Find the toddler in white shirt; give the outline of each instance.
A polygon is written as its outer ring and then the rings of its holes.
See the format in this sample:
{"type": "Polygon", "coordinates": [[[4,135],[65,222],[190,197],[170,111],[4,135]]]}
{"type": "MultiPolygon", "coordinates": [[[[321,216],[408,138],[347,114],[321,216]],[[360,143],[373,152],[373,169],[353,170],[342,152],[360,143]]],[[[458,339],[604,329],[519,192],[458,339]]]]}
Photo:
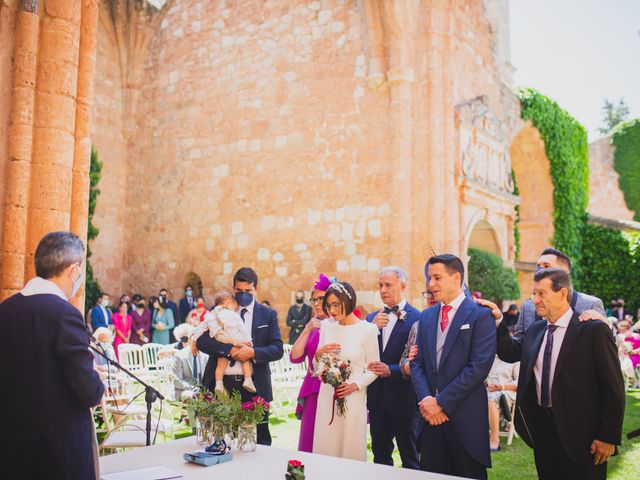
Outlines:
{"type": "MultiPolygon", "coordinates": [[[[210,337],[221,343],[229,344],[235,347],[253,346],[250,336],[241,317],[236,312],[238,305],[236,299],[230,292],[222,291],[215,295],[213,310],[205,315],[200,329],[208,330],[210,337]]],[[[224,392],[223,380],[224,374],[230,360],[224,357],[218,357],[215,372],[215,392],[224,392]]],[[[252,364],[250,360],[240,362],[244,379],[242,386],[251,393],[255,393],[256,389],[252,379],[252,364]]]]}

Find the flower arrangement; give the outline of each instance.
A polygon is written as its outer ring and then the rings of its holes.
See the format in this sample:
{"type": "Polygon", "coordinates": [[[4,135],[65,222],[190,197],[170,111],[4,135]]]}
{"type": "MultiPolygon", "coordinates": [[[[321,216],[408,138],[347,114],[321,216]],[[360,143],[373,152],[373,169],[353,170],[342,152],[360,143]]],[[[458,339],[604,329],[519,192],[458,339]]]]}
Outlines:
{"type": "MultiPolygon", "coordinates": [[[[321,380],[321,382],[333,386],[334,390],[349,379],[352,373],[351,362],[348,360],[344,361],[341,357],[339,350],[338,352],[331,352],[322,354],[318,360],[316,368],[313,375],[321,380]]],[[[347,409],[345,398],[338,398],[334,392],[333,401],[334,399],[334,407],[337,406],[338,416],[345,417],[347,409]]],[[[332,407],[332,417],[329,426],[333,422],[334,412],[332,407]]]]}
{"type": "Polygon", "coordinates": [[[304,469],[304,465],[298,460],[289,460],[287,466],[287,472],[285,475],[285,480],[304,480],[305,478],[304,469]]]}
{"type": "Polygon", "coordinates": [[[240,404],[241,409],[238,415],[238,424],[253,424],[255,425],[261,422],[268,411],[270,406],[268,402],[259,396],[254,396],[251,400],[240,404]]]}

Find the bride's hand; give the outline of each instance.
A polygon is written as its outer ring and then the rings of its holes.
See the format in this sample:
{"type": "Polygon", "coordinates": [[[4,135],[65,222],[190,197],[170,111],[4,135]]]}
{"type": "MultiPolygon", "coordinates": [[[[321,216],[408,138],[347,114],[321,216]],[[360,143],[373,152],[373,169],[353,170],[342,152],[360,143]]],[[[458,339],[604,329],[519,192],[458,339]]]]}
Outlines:
{"type": "Polygon", "coordinates": [[[320,358],[323,354],[340,350],[341,346],[340,344],[336,343],[329,343],[317,349],[315,356],[316,360],[320,358]]]}
{"type": "Polygon", "coordinates": [[[358,386],[354,383],[344,383],[335,389],[336,396],[339,398],[344,398],[359,390],[358,386]]]}

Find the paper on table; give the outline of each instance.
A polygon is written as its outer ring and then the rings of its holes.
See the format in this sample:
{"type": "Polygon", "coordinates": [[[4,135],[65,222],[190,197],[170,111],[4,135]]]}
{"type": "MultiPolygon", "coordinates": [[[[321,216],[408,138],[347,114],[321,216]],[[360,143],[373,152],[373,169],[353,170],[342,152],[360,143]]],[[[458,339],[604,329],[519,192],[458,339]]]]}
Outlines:
{"type": "Polygon", "coordinates": [[[181,478],[182,475],[167,468],[167,467],[160,465],[111,473],[101,475],[101,480],[166,480],[170,479],[181,478]]]}

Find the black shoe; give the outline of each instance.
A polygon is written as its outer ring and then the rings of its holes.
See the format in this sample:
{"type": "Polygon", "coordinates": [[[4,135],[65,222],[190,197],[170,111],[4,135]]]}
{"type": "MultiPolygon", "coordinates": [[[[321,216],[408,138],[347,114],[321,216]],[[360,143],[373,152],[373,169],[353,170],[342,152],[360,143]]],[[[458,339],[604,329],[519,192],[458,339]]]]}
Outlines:
{"type": "Polygon", "coordinates": [[[490,448],[490,452],[492,453],[499,452],[501,450],[501,446],[499,444],[497,448],[490,448]]]}

